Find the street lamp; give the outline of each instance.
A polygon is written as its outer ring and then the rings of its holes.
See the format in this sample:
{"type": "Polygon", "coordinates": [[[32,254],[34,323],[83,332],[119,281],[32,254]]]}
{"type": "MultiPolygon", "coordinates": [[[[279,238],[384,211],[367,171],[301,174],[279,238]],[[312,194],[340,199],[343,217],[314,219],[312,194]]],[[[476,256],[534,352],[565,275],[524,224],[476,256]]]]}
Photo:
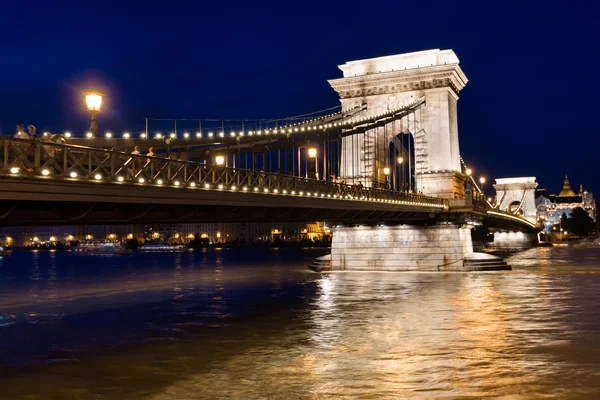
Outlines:
{"type": "Polygon", "coordinates": [[[315,158],[317,154],[317,149],[315,148],[309,148],[308,150],[308,154],[309,158],[315,158]]]}
{"type": "Polygon", "coordinates": [[[484,184],[486,180],[485,177],[481,177],[479,180],[482,185],[484,184]]]}
{"type": "Polygon", "coordinates": [[[403,162],[403,157],[398,157],[397,160],[398,164],[402,164],[403,162]]]}
{"type": "Polygon", "coordinates": [[[99,91],[87,91],[84,92],[87,108],[91,115],[91,120],[90,131],[95,138],[98,133],[98,126],[96,116],[101,110],[103,95],[103,93],[99,91]]]}
{"type": "Polygon", "coordinates": [[[222,166],[223,165],[225,160],[224,156],[220,155],[219,155],[215,157],[215,161],[218,166],[222,166]]]}
{"type": "Polygon", "coordinates": [[[472,174],[472,170],[469,168],[467,168],[466,171],[467,176],[471,176],[472,174]]]}
{"type": "Polygon", "coordinates": [[[387,177],[390,173],[390,168],[388,167],[384,167],[383,170],[384,173],[387,177]]]}

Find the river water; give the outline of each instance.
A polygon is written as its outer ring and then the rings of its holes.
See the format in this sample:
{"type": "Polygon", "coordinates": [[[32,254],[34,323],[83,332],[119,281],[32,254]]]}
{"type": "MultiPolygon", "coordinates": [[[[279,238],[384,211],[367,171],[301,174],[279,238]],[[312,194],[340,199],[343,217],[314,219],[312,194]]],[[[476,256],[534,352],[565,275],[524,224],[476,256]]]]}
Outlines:
{"type": "Polygon", "coordinates": [[[319,275],[306,269],[307,262],[325,251],[309,249],[215,249],[166,254],[78,255],[67,252],[17,252],[0,260],[0,399],[449,399],[490,398],[523,399],[600,399],[600,248],[555,247],[530,249],[509,258],[513,271],[486,273],[354,273],[319,275]]]}

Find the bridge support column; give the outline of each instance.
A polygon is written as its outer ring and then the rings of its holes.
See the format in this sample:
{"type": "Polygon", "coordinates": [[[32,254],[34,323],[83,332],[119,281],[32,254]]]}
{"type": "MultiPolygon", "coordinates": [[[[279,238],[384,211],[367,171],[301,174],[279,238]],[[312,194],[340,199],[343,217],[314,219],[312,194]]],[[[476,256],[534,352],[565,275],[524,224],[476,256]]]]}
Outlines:
{"type": "Polygon", "coordinates": [[[494,232],[494,239],[493,244],[494,248],[513,249],[525,249],[533,247],[539,243],[537,233],[515,232],[508,232],[502,231],[500,232],[494,232]]]}
{"type": "Polygon", "coordinates": [[[462,270],[463,264],[462,259],[471,255],[473,251],[471,236],[471,227],[447,224],[431,226],[409,226],[405,225],[391,226],[365,226],[351,227],[339,226],[333,228],[333,233],[331,251],[331,266],[333,271],[429,271],[462,270]]]}

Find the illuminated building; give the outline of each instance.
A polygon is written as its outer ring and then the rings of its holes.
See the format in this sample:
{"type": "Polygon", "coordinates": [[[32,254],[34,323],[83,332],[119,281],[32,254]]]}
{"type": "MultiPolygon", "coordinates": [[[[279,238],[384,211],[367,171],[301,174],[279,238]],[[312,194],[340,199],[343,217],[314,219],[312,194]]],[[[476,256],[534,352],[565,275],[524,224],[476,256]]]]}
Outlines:
{"type": "Polygon", "coordinates": [[[565,175],[562,189],[558,195],[550,194],[547,189],[538,189],[536,192],[536,207],[538,220],[544,224],[546,230],[550,230],[552,226],[560,223],[560,218],[564,213],[568,217],[575,208],[580,207],[584,209],[595,222],[597,221],[597,208],[592,192],[583,189],[583,185],[580,185],[579,193],[575,193],[572,189],[568,177],[565,175]]]}

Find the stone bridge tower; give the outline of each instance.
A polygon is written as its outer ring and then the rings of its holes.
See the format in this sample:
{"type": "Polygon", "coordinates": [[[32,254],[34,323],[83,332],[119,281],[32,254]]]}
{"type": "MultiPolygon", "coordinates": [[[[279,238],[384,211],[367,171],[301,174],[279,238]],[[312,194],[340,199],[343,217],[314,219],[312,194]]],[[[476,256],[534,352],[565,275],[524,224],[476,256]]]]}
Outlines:
{"type": "Polygon", "coordinates": [[[372,181],[383,181],[382,171],[388,162],[387,146],[398,133],[410,133],[414,144],[414,155],[415,189],[429,195],[447,198],[464,195],[463,185],[465,177],[461,171],[457,118],[457,106],[458,94],[467,83],[467,78],[459,66],[459,60],[453,51],[436,49],[425,51],[347,62],[339,67],[343,72],[343,78],[328,81],[340,96],[343,112],[361,105],[367,106],[357,117],[364,117],[384,112],[389,109],[413,102],[421,97],[425,97],[425,104],[406,117],[365,133],[342,138],[341,176],[350,183],[361,183],[369,187],[372,181]]]}
{"type": "Polygon", "coordinates": [[[515,214],[519,214],[534,224],[537,222],[536,217],[537,211],[535,201],[535,191],[538,185],[535,177],[518,177],[516,178],[502,178],[496,179],[496,183],[493,185],[496,191],[496,201],[500,210],[509,212],[515,214]]]}

